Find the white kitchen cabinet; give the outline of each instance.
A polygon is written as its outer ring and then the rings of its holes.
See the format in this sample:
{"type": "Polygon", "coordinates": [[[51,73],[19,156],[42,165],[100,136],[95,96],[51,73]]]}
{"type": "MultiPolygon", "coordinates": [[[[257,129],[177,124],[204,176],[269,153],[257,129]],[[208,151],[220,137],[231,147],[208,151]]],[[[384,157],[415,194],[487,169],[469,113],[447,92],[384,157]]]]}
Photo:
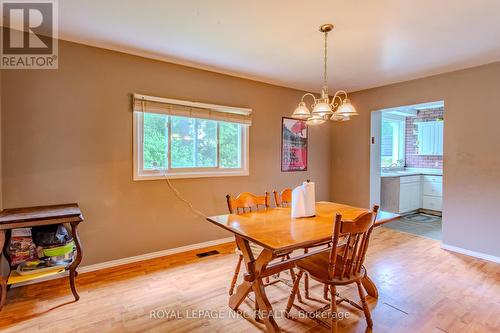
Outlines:
{"type": "Polygon", "coordinates": [[[423,191],[422,208],[437,211],[442,211],[442,176],[423,176],[423,183],[422,187],[423,191]]]}
{"type": "Polygon", "coordinates": [[[438,197],[442,197],[442,183],[440,182],[430,182],[424,181],[423,184],[423,194],[425,195],[438,197]]]}
{"type": "Polygon", "coordinates": [[[406,177],[400,177],[399,205],[399,213],[403,213],[413,211],[421,208],[421,183],[420,176],[408,176],[406,177]]]}
{"type": "Polygon", "coordinates": [[[400,179],[400,183],[417,183],[421,181],[421,176],[419,175],[412,175],[408,176],[401,176],[400,179]]]}
{"type": "Polygon", "coordinates": [[[436,155],[441,156],[443,153],[443,121],[431,121],[427,122],[423,122],[417,123],[418,133],[418,155],[436,155]]]}
{"type": "Polygon", "coordinates": [[[423,208],[429,210],[438,211],[442,211],[442,176],[426,175],[411,175],[413,176],[387,177],[383,177],[381,184],[381,209],[392,212],[402,214],[412,212],[423,208]]]}
{"type": "Polygon", "coordinates": [[[424,175],[423,177],[422,175],[422,180],[428,182],[437,182],[442,183],[442,176],[438,175],[424,175]]]}
{"type": "Polygon", "coordinates": [[[437,197],[423,195],[423,206],[422,208],[431,210],[436,211],[441,211],[442,209],[442,197],[437,197]]]}

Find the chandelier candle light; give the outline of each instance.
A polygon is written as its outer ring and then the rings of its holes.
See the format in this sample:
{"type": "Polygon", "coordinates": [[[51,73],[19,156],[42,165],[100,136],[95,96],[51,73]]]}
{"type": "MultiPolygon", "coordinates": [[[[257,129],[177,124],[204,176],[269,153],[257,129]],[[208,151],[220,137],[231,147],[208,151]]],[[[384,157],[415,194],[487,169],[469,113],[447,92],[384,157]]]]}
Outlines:
{"type": "Polygon", "coordinates": [[[304,94],[299,104],[292,114],[292,118],[299,119],[305,119],[307,125],[315,125],[324,123],[329,119],[335,121],[348,121],[352,116],[359,115],[351,103],[346,92],[342,90],[337,91],[334,95],[331,101],[328,94],[327,77],[327,68],[328,32],[332,31],[334,27],[332,24],[324,24],[319,29],[324,35],[324,62],[323,85],[320,98],[316,98],[313,94],[309,93],[304,94]],[[313,109],[311,113],[304,100],[306,96],[311,96],[314,101],[312,105],[313,109]]]}

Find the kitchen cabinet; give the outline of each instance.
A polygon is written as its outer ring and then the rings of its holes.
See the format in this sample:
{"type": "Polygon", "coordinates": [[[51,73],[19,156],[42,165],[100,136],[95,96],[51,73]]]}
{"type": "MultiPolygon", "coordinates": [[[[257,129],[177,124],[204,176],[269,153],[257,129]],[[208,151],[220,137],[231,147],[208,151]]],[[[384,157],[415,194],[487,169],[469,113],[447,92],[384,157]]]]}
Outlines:
{"type": "Polygon", "coordinates": [[[443,121],[429,121],[427,122],[423,122],[417,123],[418,135],[418,155],[434,155],[443,156],[443,121]]]}
{"type": "Polygon", "coordinates": [[[407,212],[419,209],[421,206],[421,176],[412,176],[400,177],[399,205],[399,213],[407,212]]]}
{"type": "Polygon", "coordinates": [[[426,196],[424,194],[423,199],[423,209],[427,209],[435,211],[441,211],[442,209],[442,197],[438,197],[426,196]]]}
{"type": "Polygon", "coordinates": [[[423,209],[438,211],[442,211],[442,176],[414,175],[410,176],[388,177],[382,177],[381,209],[396,213],[407,213],[423,209]]]}
{"type": "Polygon", "coordinates": [[[399,209],[399,213],[407,212],[419,209],[421,205],[420,204],[420,183],[400,183],[400,194],[399,209]]]}
{"type": "Polygon", "coordinates": [[[437,211],[442,211],[442,176],[423,176],[422,179],[423,198],[422,203],[422,208],[437,211]]]}

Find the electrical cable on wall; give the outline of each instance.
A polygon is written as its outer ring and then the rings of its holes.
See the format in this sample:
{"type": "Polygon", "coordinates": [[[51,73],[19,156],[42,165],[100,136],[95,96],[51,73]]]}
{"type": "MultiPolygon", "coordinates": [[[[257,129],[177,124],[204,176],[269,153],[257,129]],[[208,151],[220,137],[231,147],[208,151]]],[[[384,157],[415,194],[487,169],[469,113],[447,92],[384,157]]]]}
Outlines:
{"type": "Polygon", "coordinates": [[[177,189],[175,188],[166,174],[164,174],[165,178],[166,181],[169,187],[173,192],[177,198],[186,204],[192,212],[201,217],[204,219],[208,218],[207,217],[206,215],[194,207],[192,203],[183,197],[177,189]]]}

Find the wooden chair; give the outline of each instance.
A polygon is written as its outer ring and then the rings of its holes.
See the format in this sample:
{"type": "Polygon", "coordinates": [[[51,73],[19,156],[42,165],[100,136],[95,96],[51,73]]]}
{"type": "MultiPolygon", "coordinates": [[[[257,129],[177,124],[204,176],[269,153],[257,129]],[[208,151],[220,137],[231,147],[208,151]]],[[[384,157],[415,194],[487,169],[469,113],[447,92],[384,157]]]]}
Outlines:
{"type": "Polygon", "coordinates": [[[264,196],[258,196],[253,194],[249,192],[243,192],[233,199],[230,195],[226,195],[227,203],[230,214],[241,214],[246,212],[250,212],[255,211],[260,209],[258,208],[268,209],[270,206],[270,197],[267,191],[264,196]]]}
{"type": "Polygon", "coordinates": [[[331,249],[297,261],[296,266],[299,270],[286,309],[286,314],[288,317],[296,295],[302,275],[306,272],[315,280],[329,286],[331,298],[329,307],[331,311],[331,332],[337,332],[337,304],[345,301],[363,311],[366,318],[367,326],[371,328],[373,324],[371,317],[370,311],[366,302],[364,290],[361,284],[361,280],[365,277],[366,271],[363,265],[373,227],[379,207],[374,205],[373,211],[363,214],[354,220],[350,221],[343,221],[340,214],[336,214],[332,241],[332,245],[331,249]],[[347,285],[356,283],[361,301],[360,305],[339,295],[336,291],[336,286],[343,285],[347,285]],[[339,246],[339,238],[345,237],[345,243],[339,246]]]}
{"type": "MultiPolygon", "coordinates": [[[[265,195],[259,196],[253,194],[249,192],[244,192],[240,194],[235,198],[233,198],[228,194],[226,196],[228,208],[230,214],[243,214],[241,213],[256,211],[260,209],[268,209],[270,206],[270,197],[268,192],[265,192],[265,195]]],[[[234,290],[241,267],[241,264],[243,260],[243,256],[240,250],[236,248],[235,252],[239,255],[238,260],[232,280],[230,286],[229,295],[233,294],[234,290]]],[[[255,257],[259,255],[262,249],[261,247],[255,244],[251,243],[250,245],[255,257]]]]}
{"type": "MultiPolygon", "coordinates": [[[[230,214],[241,214],[248,212],[256,211],[260,209],[268,209],[270,206],[270,197],[267,191],[264,196],[258,196],[248,192],[243,192],[233,199],[230,195],[226,195],[228,207],[230,214]]],[[[236,248],[235,252],[239,255],[237,263],[230,286],[229,295],[232,295],[234,291],[241,267],[243,256],[240,249],[236,248]]],[[[251,251],[256,259],[264,248],[256,244],[250,243],[251,251]]],[[[291,252],[284,253],[280,256],[280,260],[290,259],[289,255],[291,252]]],[[[271,283],[269,277],[266,277],[266,285],[273,284],[281,281],[278,279],[272,282],[271,283]]],[[[292,280],[292,284],[295,280],[295,272],[290,268],[290,273],[292,280]]],[[[277,276],[279,279],[279,272],[277,276]]]]}
{"type": "MultiPolygon", "coordinates": [[[[279,194],[275,189],[273,192],[275,203],[277,207],[291,207],[292,197],[292,189],[288,188],[284,188],[279,194]]],[[[309,277],[307,272],[304,277],[304,292],[305,298],[309,299],[309,277]]],[[[324,243],[318,244],[311,247],[304,248],[304,254],[307,254],[311,248],[327,245],[330,246],[330,241],[324,243]]],[[[324,293],[324,298],[326,298],[327,288],[325,284],[324,293]]],[[[299,296],[300,298],[300,293],[299,296]]]]}
{"type": "Polygon", "coordinates": [[[292,196],[292,189],[288,188],[283,189],[279,195],[274,189],[273,193],[276,207],[289,207],[291,206],[292,196]]]}

